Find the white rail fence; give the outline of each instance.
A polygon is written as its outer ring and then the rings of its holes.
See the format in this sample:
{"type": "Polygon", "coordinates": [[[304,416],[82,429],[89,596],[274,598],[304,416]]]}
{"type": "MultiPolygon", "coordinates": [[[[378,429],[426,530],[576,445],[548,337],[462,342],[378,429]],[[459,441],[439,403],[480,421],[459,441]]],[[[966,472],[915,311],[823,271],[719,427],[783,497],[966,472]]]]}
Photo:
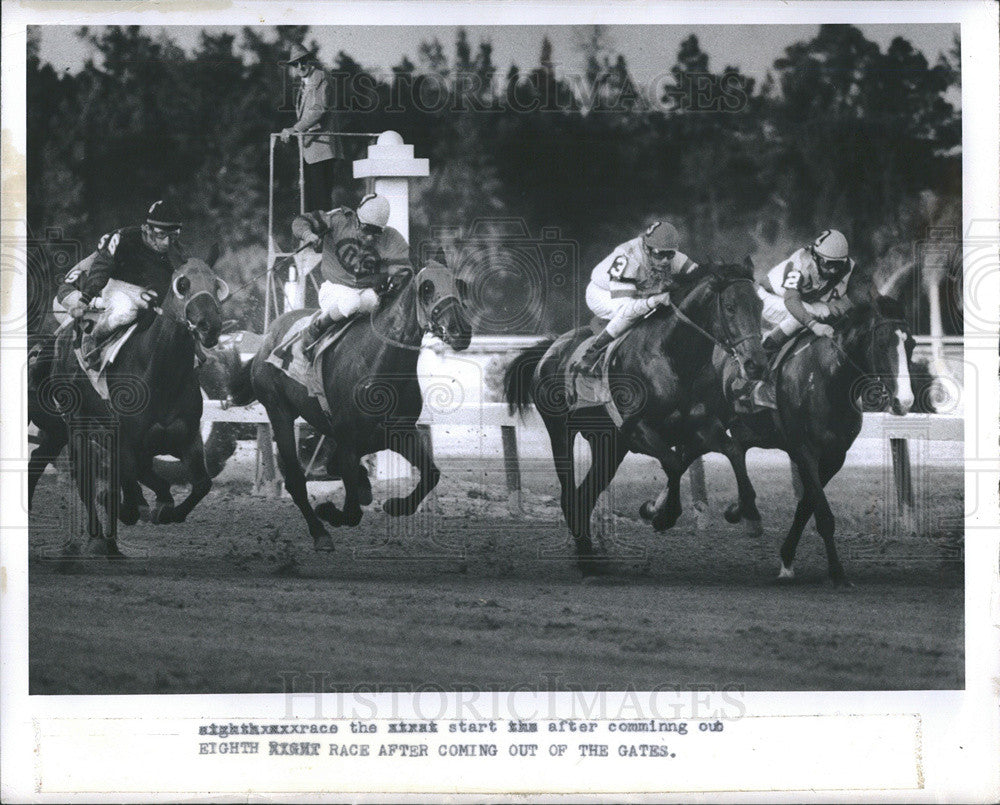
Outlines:
{"type": "MultiPolygon", "coordinates": [[[[959,442],[964,440],[964,420],[960,417],[936,414],[913,414],[903,417],[887,414],[870,413],[864,415],[860,439],[888,440],[892,460],[896,500],[900,511],[912,511],[914,501],[909,445],[911,439],[959,442]]],[[[506,488],[512,511],[520,511],[522,483],[517,433],[519,428],[527,428],[545,439],[539,416],[533,411],[524,419],[509,415],[505,404],[488,402],[438,411],[425,409],[419,425],[433,450],[432,426],[461,427],[481,430],[500,428],[506,488]]],[[[233,422],[267,426],[268,420],[266,412],[260,404],[223,409],[218,401],[206,400],[203,422],[233,422]]],[[[258,430],[258,459],[256,488],[278,493],[279,483],[274,468],[269,429],[261,426],[258,430]]],[[[689,473],[696,510],[704,511],[708,504],[702,466],[696,463],[689,473]]]]}

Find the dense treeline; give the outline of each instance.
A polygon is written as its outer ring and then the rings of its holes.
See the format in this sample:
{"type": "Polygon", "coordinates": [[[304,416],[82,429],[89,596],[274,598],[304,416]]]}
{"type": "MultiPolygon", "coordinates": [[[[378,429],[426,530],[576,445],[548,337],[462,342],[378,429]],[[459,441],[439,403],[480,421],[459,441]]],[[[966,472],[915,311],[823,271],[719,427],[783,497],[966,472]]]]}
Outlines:
{"type": "MultiPolygon", "coordinates": [[[[520,330],[568,327],[591,265],[654,217],[669,216],[683,232],[685,250],[697,259],[752,257],[763,270],[826,227],[840,228],[849,236],[855,257],[889,289],[926,311],[920,243],[930,232],[950,242],[961,227],[961,120],[949,99],[958,96],[958,42],[933,65],[901,37],[883,51],[850,25],[824,25],[813,39],[788,47],[760,86],[731,65],[717,70],[693,34],[683,41],[669,76],[652,87],[637,86],[599,27],[580,45],[586,58],[583,76],[556,71],[551,45],[543,40],[538,66],[498,73],[488,40],[474,44],[460,31],[451,57],[437,40],[383,74],[370,74],[344,51],[328,66],[334,78],[337,127],[345,131],[398,130],[431,164],[431,177],[414,186],[410,245],[417,256],[441,227],[502,231],[504,218],[522,219],[533,238],[547,226],[577,245],[579,285],[554,288],[539,321],[518,323],[520,330]]],[[[236,288],[265,268],[268,135],[293,122],[294,86],[278,63],[293,42],[309,40],[309,30],[300,26],[215,35],[203,33],[194,52],[186,53],[169,39],[132,26],[80,32],[97,54],[78,73],[59,75],[38,57],[38,39],[29,32],[27,88],[28,223],[36,238],[53,226],[88,251],[104,231],[135,221],[146,203],[167,191],[190,217],[184,238],[198,252],[217,239],[228,251],[221,270],[236,288]]],[[[260,326],[262,280],[243,290],[230,311],[258,330],[260,326]]],[[[287,221],[293,205],[294,151],[280,152],[279,220],[287,221]]],[[[952,256],[933,270],[961,272],[952,256]]],[[[502,305],[506,277],[491,292],[502,305]]],[[[945,327],[958,332],[962,323],[952,315],[945,327]]]]}

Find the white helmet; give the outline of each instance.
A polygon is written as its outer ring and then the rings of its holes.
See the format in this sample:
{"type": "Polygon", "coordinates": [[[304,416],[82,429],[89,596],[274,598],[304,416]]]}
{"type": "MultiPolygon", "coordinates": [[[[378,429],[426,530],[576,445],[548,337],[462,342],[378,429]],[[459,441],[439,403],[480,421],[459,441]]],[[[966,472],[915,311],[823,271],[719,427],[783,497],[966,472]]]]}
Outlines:
{"type": "Polygon", "coordinates": [[[389,203],[384,196],[376,194],[369,194],[363,197],[356,211],[359,222],[364,225],[376,226],[381,229],[387,225],[390,213],[389,203]]]}
{"type": "Polygon", "coordinates": [[[814,254],[827,260],[843,260],[847,259],[849,252],[848,243],[844,235],[838,230],[826,230],[813,242],[812,247],[814,254]]]}

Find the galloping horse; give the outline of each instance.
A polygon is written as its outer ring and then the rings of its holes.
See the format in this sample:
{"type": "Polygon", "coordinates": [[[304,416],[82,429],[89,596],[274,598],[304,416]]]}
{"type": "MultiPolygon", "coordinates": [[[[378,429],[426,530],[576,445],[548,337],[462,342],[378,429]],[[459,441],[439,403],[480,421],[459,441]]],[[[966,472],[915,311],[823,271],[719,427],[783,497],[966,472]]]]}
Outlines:
{"type": "Polygon", "coordinates": [[[242,406],[258,398],[267,411],[278,450],[286,487],[305,518],[316,550],[333,550],[333,541],[320,518],[335,526],[356,526],[362,518],[361,506],[372,502],[369,478],[360,464],[360,457],[388,448],[400,454],[420,471],[420,481],[407,497],[387,499],[383,509],[392,516],[410,515],[438,482],[440,473],[416,428],[423,404],[416,368],[423,333],[433,333],[458,352],[470,344],[471,330],[461,304],[464,283],[443,266],[432,262],[414,277],[411,271],[396,276],[382,295],[380,306],[371,317],[361,316],[348,323],[339,341],[319,356],[323,387],[331,415],[325,413],[318,399],[267,360],[295,322],[315,312],[309,309],[286,312],[272,323],[257,354],[243,366],[232,387],[232,403],[242,406]],[[296,451],[294,421],[299,416],[335,443],[327,462],[329,472],[342,478],[346,492],[343,511],[326,501],[314,510],[308,499],[305,476],[296,451]]]}
{"type": "MultiPolygon", "coordinates": [[[[794,348],[778,369],[775,380],[779,410],[770,416],[741,417],[732,430],[734,440],[744,452],[751,447],[779,448],[788,453],[801,480],[804,491],[781,549],[780,579],[793,578],[792,564],[802,531],[812,514],[825,546],[830,577],[835,586],[850,586],[834,545],[835,520],[823,488],[842,467],[847,452],[861,431],[864,411],[888,409],[898,416],[906,413],[914,402],[908,367],[914,343],[898,301],[881,296],[873,302],[855,306],[835,326],[837,331],[833,339],[804,334],[802,346],[794,348]]],[[[716,355],[716,369],[720,377],[732,369],[725,355],[716,355]]]]}
{"type": "Polygon", "coordinates": [[[512,412],[534,403],[547,427],[561,489],[561,507],[575,542],[579,568],[586,575],[603,571],[603,555],[595,555],[590,533],[590,517],[598,498],[610,482],[629,450],[658,458],[670,482],[670,492],[642,513],[659,530],[673,526],[680,514],[679,479],[693,459],[707,452],[722,452],[731,460],[739,487],[741,513],[749,520],[760,520],[741,452],[731,443],[722,420],[702,402],[711,395],[696,383],[711,363],[713,349],[718,343],[734,355],[751,376],[765,365],[760,328],[761,303],[754,289],[750,261],[743,264],[710,267],[685,291],[674,292],[676,309],[660,309],[635,325],[626,335],[609,362],[609,384],[624,421],[618,429],[602,406],[570,410],[565,390],[566,365],[573,351],[591,331],[585,327],[527,348],[507,368],[504,393],[512,412]],[[591,466],[582,484],[576,485],[572,445],[578,432],[591,444],[591,466]]]}
{"type": "Polygon", "coordinates": [[[142,311],[136,332],[123,344],[114,361],[105,370],[108,400],[102,398],[81,368],[73,349],[74,330],[66,329],[44,347],[32,372],[29,394],[29,419],[40,428],[39,444],[29,461],[29,506],[42,471],[69,442],[71,470],[88,513],[89,551],[118,557],[116,519],[127,525],[136,523],[145,504],[139,482],[155,491],[157,503],[155,522],[182,522],[212,486],[206,467],[200,427],[202,400],[195,358],[217,344],[222,325],[219,304],[228,294],[228,287],[204,260],[190,259],[172,274],[171,291],[158,309],[142,311]],[[154,455],[172,455],[182,461],[192,481],[190,494],[175,508],[169,483],[153,473],[152,463],[154,455]],[[118,480],[122,495],[109,485],[101,490],[94,474],[101,467],[107,477],[118,480]],[[106,521],[102,526],[98,512],[99,502],[106,512],[106,521]]]}

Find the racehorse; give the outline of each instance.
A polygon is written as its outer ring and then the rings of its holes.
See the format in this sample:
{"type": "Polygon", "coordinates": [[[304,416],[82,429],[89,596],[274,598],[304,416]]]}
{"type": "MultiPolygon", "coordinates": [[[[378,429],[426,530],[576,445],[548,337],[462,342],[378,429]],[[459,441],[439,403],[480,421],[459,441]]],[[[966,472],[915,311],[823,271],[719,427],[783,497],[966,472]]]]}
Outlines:
{"type": "Polygon", "coordinates": [[[712,395],[696,383],[711,363],[713,348],[720,344],[750,376],[756,376],[765,363],[760,330],[761,302],[754,289],[750,259],[744,263],[706,267],[686,288],[673,292],[673,306],[659,309],[627,331],[608,365],[609,385],[624,421],[619,429],[602,406],[571,409],[566,392],[566,366],[575,349],[592,330],[584,327],[537,344],[520,353],[506,369],[504,388],[511,413],[534,403],[547,427],[561,489],[561,507],[575,542],[578,565],[585,576],[605,571],[605,555],[595,554],[590,533],[590,518],[597,501],[629,451],[657,457],[670,482],[670,492],[641,512],[659,531],[673,526],[681,512],[679,480],[691,461],[707,452],[723,452],[731,461],[739,486],[741,514],[749,520],[760,522],[742,453],[731,443],[722,420],[702,402],[712,395]],[[578,432],[590,443],[591,466],[582,483],[576,484],[572,446],[578,432]]]}
{"type": "MultiPolygon", "coordinates": [[[[889,409],[895,415],[905,414],[915,402],[908,369],[914,343],[901,306],[896,300],[880,296],[872,302],[855,306],[834,325],[836,332],[832,339],[805,333],[778,368],[775,379],[779,410],[769,416],[757,414],[739,419],[732,430],[734,440],[743,452],[751,447],[780,448],[789,454],[804,489],[780,552],[781,562],[780,579],[792,579],[795,550],[807,521],[813,515],[826,550],[830,578],[835,586],[850,586],[834,543],[835,520],[823,488],[844,464],[846,454],[861,430],[864,411],[889,409]]],[[[725,355],[716,355],[717,376],[722,377],[733,369],[725,355]]]]}
{"type": "Polygon", "coordinates": [[[424,332],[435,334],[457,352],[468,348],[472,331],[462,306],[464,282],[433,261],[415,276],[411,270],[392,277],[380,291],[380,304],[371,316],[360,316],[346,323],[341,338],[317,358],[330,415],[305,387],[266,360],[274,349],[283,342],[292,324],[316,312],[308,308],[285,313],[272,323],[257,354],[243,366],[232,387],[232,404],[245,405],[257,398],[264,405],[271,423],[287,490],[304,516],[316,550],[333,550],[333,540],[320,518],[335,526],[356,526],[362,518],[361,506],[372,502],[370,482],[360,462],[362,456],[388,448],[400,454],[420,472],[420,481],[408,496],[386,500],[384,510],[391,516],[411,515],[439,480],[440,473],[415,426],[423,405],[416,367],[424,332]],[[334,443],[327,462],[328,472],[343,479],[345,494],[343,511],[328,501],[313,509],[308,499],[305,476],[296,451],[294,423],[299,416],[334,443]]]}
{"type": "Polygon", "coordinates": [[[29,462],[29,506],[41,473],[69,442],[71,471],[88,514],[89,552],[117,557],[117,519],[128,526],[136,523],[145,504],[139,481],[154,491],[158,505],[151,519],[159,523],[182,522],[210,488],[200,428],[202,401],[195,359],[217,343],[223,325],[219,304],[228,294],[228,287],[205,261],[195,258],[187,260],[172,276],[170,290],[159,308],[143,310],[138,319],[138,329],[122,346],[113,362],[105,370],[108,400],[103,399],[82,370],[73,349],[74,331],[68,327],[44,346],[32,371],[33,381],[29,386],[29,419],[40,428],[39,443],[29,462]],[[189,495],[175,508],[168,483],[151,469],[154,455],[172,455],[182,461],[192,481],[189,495]],[[106,523],[100,523],[99,505],[104,507],[106,523]],[[112,479],[101,488],[97,475],[112,479]]]}

